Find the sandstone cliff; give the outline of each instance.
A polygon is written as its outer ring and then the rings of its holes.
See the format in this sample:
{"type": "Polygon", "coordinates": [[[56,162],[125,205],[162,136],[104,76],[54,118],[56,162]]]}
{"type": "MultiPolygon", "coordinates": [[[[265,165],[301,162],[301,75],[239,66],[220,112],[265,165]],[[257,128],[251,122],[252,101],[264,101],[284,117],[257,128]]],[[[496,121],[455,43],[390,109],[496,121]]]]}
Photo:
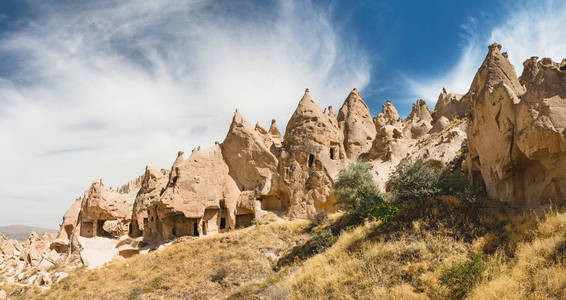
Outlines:
{"type": "Polygon", "coordinates": [[[566,118],[566,71],[560,69],[559,65],[546,58],[539,61],[534,57],[525,62],[523,74],[519,79],[505,52],[501,53],[501,45],[493,44],[477,74],[467,95],[473,103],[472,118],[468,132],[469,144],[468,169],[471,174],[484,180],[490,197],[508,202],[517,207],[533,208],[545,204],[566,202],[566,142],[565,136],[566,118]]]}
{"type": "Polygon", "coordinates": [[[236,110],[224,141],[206,149],[195,148],[187,159],[181,150],[169,170],[161,170],[148,166],[143,175],[116,190],[105,188],[101,180],[95,181],[80,199],[76,200],[65,215],[56,240],[49,247],[64,256],[74,251],[82,251],[92,236],[121,240],[121,248],[114,253],[135,253],[143,247],[150,248],[182,236],[204,236],[249,225],[266,215],[276,218],[310,218],[321,210],[329,212],[337,210],[332,192],[332,185],[339,171],[358,159],[371,163],[374,183],[383,191],[391,174],[403,159],[421,157],[444,165],[463,155],[467,155],[464,166],[474,180],[485,182],[490,197],[509,202],[518,207],[530,208],[549,203],[565,203],[566,163],[566,65],[534,57],[525,62],[523,74],[518,78],[505,53],[501,53],[499,45],[493,44],[473,80],[469,92],[464,95],[449,93],[443,88],[433,112],[422,98],[416,101],[409,116],[404,121],[391,101],[382,106],[382,111],[373,119],[357,88],[350,91],[336,117],[331,106],[324,109],[315,103],[307,88],[288,123],[283,138],[274,119],[267,130],[258,123],[253,127],[246,121],[242,113],[236,110]]]}

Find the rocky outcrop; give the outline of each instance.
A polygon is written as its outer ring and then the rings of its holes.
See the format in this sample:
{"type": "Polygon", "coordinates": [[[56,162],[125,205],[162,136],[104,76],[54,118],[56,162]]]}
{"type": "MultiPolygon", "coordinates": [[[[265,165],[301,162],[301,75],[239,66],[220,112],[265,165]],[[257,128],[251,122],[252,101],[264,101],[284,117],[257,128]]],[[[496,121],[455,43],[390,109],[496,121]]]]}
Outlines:
{"type": "Polygon", "coordinates": [[[227,135],[221,146],[224,159],[229,167],[230,176],[234,179],[240,190],[255,190],[259,193],[266,194],[271,190],[272,180],[276,180],[276,174],[278,162],[277,158],[271,153],[265,141],[259,134],[268,135],[267,131],[257,125],[255,130],[247,123],[242,115],[236,110],[227,135]]]}
{"type": "Polygon", "coordinates": [[[419,157],[445,165],[466,152],[465,166],[474,180],[484,180],[490,197],[510,202],[515,206],[532,207],[551,202],[565,202],[566,141],[566,62],[558,63],[534,57],[525,62],[523,73],[519,79],[499,45],[494,43],[465,95],[452,94],[443,89],[432,113],[424,100],[417,100],[407,118],[403,121],[391,101],[382,106],[382,112],[372,119],[367,106],[356,89],[352,89],[336,117],[331,106],[324,109],[315,103],[307,89],[288,123],[283,138],[274,119],[268,130],[257,123],[253,128],[237,109],[224,141],[204,150],[196,147],[188,158],[180,150],[169,171],[148,166],[142,176],[115,190],[105,188],[100,180],[95,181],[80,199],[76,201],[65,215],[56,240],[51,243],[47,251],[38,251],[45,246],[35,239],[19,251],[6,246],[0,251],[20,255],[26,264],[46,267],[58,254],[63,260],[74,251],[79,251],[85,262],[103,263],[89,247],[109,244],[113,251],[102,252],[108,260],[119,255],[126,257],[154,248],[161,243],[183,236],[203,236],[249,225],[266,214],[283,218],[308,218],[323,210],[329,212],[337,210],[331,188],[340,170],[359,159],[371,163],[374,182],[382,192],[391,174],[403,159],[419,157]]]}
{"type": "Polygon", "coordinates": [[[432,118],[430,110],[423,99],[418,99],[416,103],[412,105],[412,110],[409,116],[405,119],[403,124],[404,128],[404,136],[414,139],[417,139],[424,136],[432,127],[432,118]]]}
{"type": "Polygon", "coordinates": [[[355,161],[360,155],[369,151],[376,136],[376,128],[373,122],[369,109],[356,89],[353,89],[345,101],[338,114],[338,121],[344,133],[344,147],[348,158],[355,161]]]}
{"type": "Polygon", "coordinates": [[[85,237],[102,236],[118,236],[129,231],[129,227],[132,213],[133,204],[134,200],[117,191],[106,188],[101,180],[95,180],[90,187],[85,193],[81,204],[80,219],[80,235],[85,237]],[[114,235],[104,230],[104,223],[108,221],[118,221],[120,228],[120,234],[114,235]]]}
{"type": "Polygon", "coordinates": [[[489,47],[489,51],[473,82],[468,94],[473,104],[473,117],[468,132],[470,150],[467,163],[468,169],[471,175],[481,175],[485,183],[489,197],[508,202],[517,207],[537,207],[545,204],[566,202],[566,144],[565,136],[566,117],[566,72],[548,58],[537,61],[536,56],[525,62],[523,74],[519,79],[499,44],[494,44],[489,47]]]}
{"type": "Polygon", "coordinates": [[[63,217],[63,221],[59,229],[56,239],[51,243],[50,248],[60,253],[66,253],[71,250],[73,235],[76,234],[76,229],[78,224],[79,216],[81,209],[82,202],[82,198],[77,198],[73,203],[67,211],[63,217]]]}
{"type": "Polygon", "coordinates": [[[176,236],[208,234],[210,232],[216,232],[220,229],[234,228],[237,224],[236,215],[243,215],[242,211],[235,212],[240,191],[235,181],[229,174],[229,168],[223,158],[221,146],[217,144],[206,150],[194,150],[187,160],[183,160],[183,154],[179,155],[173,166],[169,182],[158,201],[148,208],[148,214],[149,218],[143,232],[144,237],[151,240],[168,240],[176,236]]]}
{"type": "Polygon", "coordinates": [[[135,237],[141,236],[149,219],[148,211],[149,207],[158,201],[162,193],[165,189],[169,181],[169,177],[170,171],[162,169],[160,170],[151,166],[147,166],[141,182],[141,186],[134,202],[132,216],[132,223],[130,234],[135,237]]]}
{"type": "Polygon", "coordinates": [[[459,117],[465,117],[469,112],[470,108],[466,101],[462,102],[463,95],[459,94],[452,93],[448,93],[444,87],[442,91],[437,100],[434,111],[432,114],[434,121],[438,121],[442,116],[449,120],[456,116],[459,117]]]}
{"type": "Polygon", "coordinates": [[[374,119],[374,123],[377,130],[386,125],[391,125],[398,128],[402,127],[403,120],[401,118],[397,110],[391,101],[387,100],[385,105],[382,105],[382,110],[374,119]]]}
{"type": "Polygon", "coordinates": [[[331,185],[340,168],[345,164],[346,152],[344,146],[344,135],[330,106],[326,112],[311,99],[308,88],[287,125],[283,146],[279,157],[280,191],[279,195],[283,198],[282,202],[288,207],[288,214],[293,217],[308,217],[314,214],[317,209],[334,210],[334,201],[331,195],[331,185]]]}

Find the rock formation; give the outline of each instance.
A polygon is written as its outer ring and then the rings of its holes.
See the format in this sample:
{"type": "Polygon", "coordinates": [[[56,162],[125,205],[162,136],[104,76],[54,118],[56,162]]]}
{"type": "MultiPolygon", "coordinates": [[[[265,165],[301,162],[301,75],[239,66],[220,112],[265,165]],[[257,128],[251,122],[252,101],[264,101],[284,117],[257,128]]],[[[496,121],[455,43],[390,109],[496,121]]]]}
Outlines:
{"type": "Polygon", "coordinates": [[[144,237],[151,239],[168,240],[174,237],[186,235],[196,236],[221,229],[235,228],[236,222],[236,207],[240,191],[235,181],[229,174],[229,168],[224,160],[221,147],[217,144],[207,150],[199,150],[192,152],[188,159],[184,160],[181,154],[174,163],[169,182],[158,201],[149,206],[148,213],[149,219],[144,231],[144,237]]]}
{"type": "Polygon", "coordinates": [[[566,142],[565,137],[566,117],[566,71],[560,69],[560,65],[547,58],[538,61],[538,57],[532,57],[524,63],[523,75],[518,79],[513,67],[505,55],[501,53],[501,45],[494,44],[489,47],[489,51],[473,82],[468,94],[473,104],[472,119],[468,132],[470,150],[467,163],[470,174],[484,179],[489,197],[509,202],[514,206],[531,208],[550,203],[566,203],[566,142]]]}
{"type": "Polygon", "coordinates": [[[344,145],[346,152],[346,154],[349,159],[356,160],[360,154],[367,153],[371,147],[376,135],[376,129],[371,116],[369,109],[356,89],[353,89],[345,101],[342,107],[339,111],[338,117],[338,121],[343,129],[344,135],[344,145]]]}
{"type": "Polygon", "coordinates": [[[425,100],[420,99],[412,106],[412,110],[410,114],[404,121],[404,136],[409,137],[413,139],[417,139],[424,136],[432,127],[432,118],[430,110],[426,104],[425,100]]]}
{"type": "Polygon", "coordinates": [[[80,221],[80,235],[85,237],[102,236],[119,236],[128,232],[130,223],[133,205],[134,200],[117,191],[105,188],[101,180],[95,180],[90,187],[85,193],[81,204],[80,221]],[[109,232],[104,229],[107,222],[116,223],[111,225],[106,225],[107,229],[114,227],[114,233],[109,232]]]}
{"type": "MultiPolygon", "coordinates": [[[[108,189],[97,179],[82,196],[73,203],[65,215],[56,239],[49,243],[33,235],[23,246],[6,240],[0,243],[1,258],[18,257],[22,264],[44,269],[57,261],[66,261],[77,251],[85,263],[92,261],[98,265],[117,256],[130,256],[181,236],[202,236],[250,225],[257,219],[268,213],[281,218],[308,218],[323,210],[329,212],[337,210],[331,188],[340,170],[359,159],[371,163],[374,182],[382,192],[391,174],[403,159],[420,157],[446,164],[467,153],[464,165],[473,180],[484,180],[489,196],[522,207],[536,207],[543,204],[566,202],[566,60],[559,64],[547,59],[532,58],[526,61],[520,79],[498,45],[494,43],[465,95],[452,94],[443,89],[432,113],[424,100],[417,100],[409,116],[403,120],[390,100],[382,108],[382,112],[373,118],[356,88],[350,92],[336,116],[331,106],[324,109],[315,103],[307,89],[288,123],[283,138],[274,119],[267,130],[258,123],[253,128],[236,109],[225,140],[201,151],[197,146],[186,160],[183,151],[179,151],[170,169],[162,170],[147,166],[142,176],[117,189],[108,189]],[[92,245],[110,247],[111,251],[97,253],[92,245]],[[92,260],[99,256],[105,259],[92,260]]],[[[49,278],[39,277],[35,280],[48,282],[49,278]]]]}

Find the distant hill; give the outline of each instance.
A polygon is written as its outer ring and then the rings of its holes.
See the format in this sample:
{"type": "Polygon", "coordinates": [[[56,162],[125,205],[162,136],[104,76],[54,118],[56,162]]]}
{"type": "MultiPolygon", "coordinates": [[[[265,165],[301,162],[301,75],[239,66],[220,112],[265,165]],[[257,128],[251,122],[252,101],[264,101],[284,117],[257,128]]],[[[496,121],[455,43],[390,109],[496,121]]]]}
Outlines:
{"type": "Polygon", "coordinates": [[[57,230],[38,227],[29,226],[23,225],[9,225],[7,226],[0,226],[0,233],[11,239],[15,239],[19,241],[25,241],[28,237],[31,232],[34,231],[40,236],[46,233],[56,233],[57,230]]]}

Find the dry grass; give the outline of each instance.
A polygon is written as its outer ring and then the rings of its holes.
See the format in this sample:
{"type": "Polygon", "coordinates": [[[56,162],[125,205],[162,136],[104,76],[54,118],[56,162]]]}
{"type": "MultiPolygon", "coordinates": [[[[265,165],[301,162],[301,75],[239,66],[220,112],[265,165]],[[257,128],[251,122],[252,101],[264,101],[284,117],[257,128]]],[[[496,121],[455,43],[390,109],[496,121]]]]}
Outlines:
{"type": "Polygon", "coordinates": [[[14,294],[13,299],[156,299],[162,298],[171,299],[197,299],[226,298],[244,283],[252,281],[262,281],[274,274],[273,267],[278,257],[296,245],[304,242],[310,236],[303,230],[309,225],[309,221],[290,221],[281,224],[259,225],[206,238],[185,240],[157,251],[113,262],[106,266],[92,271],[77,270],[45,292],[29,289],[24,290],[12,289],[9,292],[14,294]]]}
{"type": "MultiPolygon", "coordinates": [[[[19,290],[13,287],[4,287],[11,292],[18,291],[12,299],[235,299],[450,299],[458,294],[473,299],[566,299],[566,213],[553,211],[540,215],[531,213],[513,214],[502,206],[483,209],[465,207],[456,198],[442,197],[437,201],[430,201],[426,203],[424,218],[412,220],[405,215],[390,223],[368,222],[358,227],[341,228],[340,215],[333,215],[320,224],[311,224],[307,221],[294,221],[265,225],[257,225],[241,230],[202,239],[185,240],[161,250],[116,262],[94,271],[78,270],[45,293],[35,289],[19,290]],[[453,292],[456,287],[443,284],[442,275],[455,266],[466,266],[472,257],[481,256],[481,265],[478,283],[460,294],[453,292]],[[313,233],[330,227],[339,237],[335,244],[322,253],[303,255],[313,233]],[[278,262],[290,258],[289,263],[279,266],[278,262]]],[[[468,274],[464,271],[449,274],[465,274],[451,282],[466,282],[468,274]]]]}
{"type": "Polygon", "coordinates": [[[566,213],[550,212],[543,220],[539,221],[537,228],[532,231],[528,240],[519,244],[516,251],[515,258],[509,262],[503,275],[476,288],[470,298],[475,299],[519,299],[523,298],[538,299],[566,299],[566,213]]]}

